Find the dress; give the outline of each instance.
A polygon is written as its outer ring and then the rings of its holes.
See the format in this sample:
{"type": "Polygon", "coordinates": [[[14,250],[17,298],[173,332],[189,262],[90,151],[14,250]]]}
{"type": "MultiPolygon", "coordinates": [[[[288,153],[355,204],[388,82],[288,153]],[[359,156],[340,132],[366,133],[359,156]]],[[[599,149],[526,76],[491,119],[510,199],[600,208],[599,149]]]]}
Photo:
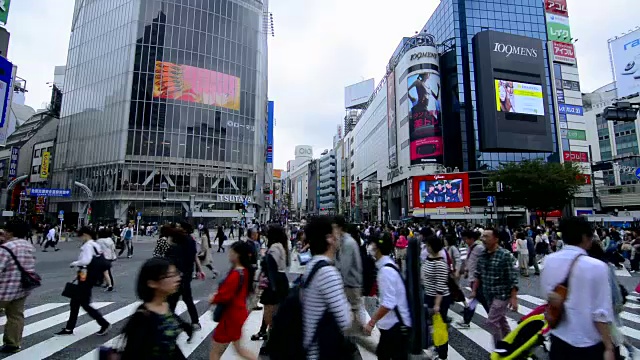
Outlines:
{"type": "Polygon", "coordinates": [[[247,269],[243,269],[243,285],[239,287],[240,276],[238,271],[232,270],[219,286],[218,291],[212,302],[215,304],[225,304],[226,308],[218,324],[213,333],[213,341],[224,344],[240,340],[242,335],[242,329],[245,322],[248,317],[248,312],[246,302],[248,295],[248,289],[249,273],[247,269]]]}

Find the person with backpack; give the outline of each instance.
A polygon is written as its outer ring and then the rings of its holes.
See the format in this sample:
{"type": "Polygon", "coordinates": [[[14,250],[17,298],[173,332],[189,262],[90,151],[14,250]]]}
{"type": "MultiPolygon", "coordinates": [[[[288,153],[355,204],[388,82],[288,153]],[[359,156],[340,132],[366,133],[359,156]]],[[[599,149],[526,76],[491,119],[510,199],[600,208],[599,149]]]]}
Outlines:
{"type": "Polygon", "coordinates": [[[352,325],[351,307],[346,295],[342,276],[338,268],[333,266],[340,241],[335,235],[332,220],[323,216],[310,219],[305,229],[313,257],[306,266],[306,272],[303,276],[304,284],[302,305],[302,344],[305,351],[307,360],[329,360],[350,359],[353,354],[345,353],[349,350],[337,345],[344,343],[344,334],[352,325]]]}
{"type": "Polygon", "coordinates": [[[122,256],[126,247],[127,251],[127,258],[132,258],[133,252],[133,237],[134,233],[133,224],[129,224],[128,226],[124,228],[121,234],[121,238],[123,239],[124,245],[121,249],[118,255],[118,257],[122,256]]]}
{"type": "Polygon", "coordinates": [[[109,322],[103,318],[99,311],[94,308],[90,305],[92,289],[103,276],[107,267],[100,266],[100,257],[106,264],[106,261],[102,255],[100,247],[94,240],[96,236],[95,232],[87,227],[82,227],[78,232],[78,236],[83,242],[78,259],[70,264],[72,268],[77,266],[77,290],[74,297],[70,299],[70,311],[69,318],[64,328],[55,335],[73,335],[73,331],[77,323],[80,307],[84,309],[88,315],[100,325],[100,329],[96,334],[102,336],[106,335],[111,326],[109,322]]]}
{"type": "Polygon", "coordinates": [[[407,360],[409,356],[409,343],[412,324],[411,315],[405,283],[398,268],[395,263],[390,257],[394,249],[394,243],[389,233],[383,233],[381,237],[370,242],[368,246],[368,253],[376,259],[376,266],[378,270],[377,279],[379,298],[379,307],[373,314],[370,321],[364,327],[364,333],[370,335],[374,327],[378,327],[381,333],[376,353],[379,360],[407,360]]]}

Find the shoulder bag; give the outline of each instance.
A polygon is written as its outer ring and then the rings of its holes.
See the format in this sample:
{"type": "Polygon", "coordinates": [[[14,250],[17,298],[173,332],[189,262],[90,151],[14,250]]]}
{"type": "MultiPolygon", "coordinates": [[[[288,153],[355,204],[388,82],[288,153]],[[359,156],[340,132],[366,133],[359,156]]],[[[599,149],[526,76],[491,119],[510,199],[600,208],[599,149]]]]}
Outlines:
{"type": "Polygon", "coordinates": [[[22,266],[14,253],[8,247],[4,246],[0,246],[3,249],[8,252],[19,270],[21,275],[20,282],[22,289],[26,291],[30,291],[40,286],[41,286],[41,277],[35,272],[27,272],[22,266]]]}
{"type": "Polygon", "coordinates": [[[564,281],[557,285],[551,293],[549,294],[547,308],[545,312],[545,318],[550,328],[555,328],[560,324],[565,310],[564,305],[568,295],[568,284],[570,276],[575,265],[579,259],[584,254],[580,254],[574,258],[569,268],[568,272],[564,281]]]}

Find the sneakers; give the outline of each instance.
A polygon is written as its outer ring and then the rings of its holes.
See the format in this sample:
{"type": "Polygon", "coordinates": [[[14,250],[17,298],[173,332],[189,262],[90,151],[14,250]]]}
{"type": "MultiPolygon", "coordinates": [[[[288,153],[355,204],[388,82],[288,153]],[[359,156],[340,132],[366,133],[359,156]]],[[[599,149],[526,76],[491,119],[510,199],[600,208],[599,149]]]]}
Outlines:
{"type": "Polygon", "coordinates": [[[468,329],[470,328],[470,324],[465,323],[460,321],[459,321],[455,323],[455,327],[459,329],[468,329]]]}
{"type": "Polygon", "coordinates": [[[192,328],[194,332],[197,331],[201,330],[202,328],[200,324],[198,323],[194,323],[193,325],[192,323],[192,328]]]}
{"type": "Polygon", "coordinates": [[[111,324],[107,324],[107,325],[101,327],[99,331],[95,335],[102,336],[106,335],[111,327],[111,324]]]}
{"type": "Polygon", "coordinates": [[[73,335],[73,330],[69,330],[65,328],[62,329],[62,330],[54,334],[59,336],[66,335],[73,335]]]}
{"type": "Polygon", "coordinates": [[[111,287],[106,287],[105,292],[112,292],[114,290],[113,286],[109,286],[111,287]]]}
{"type": "Polygon", "coordinates": [[[5,345],[0,348],[0,353],[4,353],[11,354],[19,352],[21,349],[20,347],[5,345]]]}

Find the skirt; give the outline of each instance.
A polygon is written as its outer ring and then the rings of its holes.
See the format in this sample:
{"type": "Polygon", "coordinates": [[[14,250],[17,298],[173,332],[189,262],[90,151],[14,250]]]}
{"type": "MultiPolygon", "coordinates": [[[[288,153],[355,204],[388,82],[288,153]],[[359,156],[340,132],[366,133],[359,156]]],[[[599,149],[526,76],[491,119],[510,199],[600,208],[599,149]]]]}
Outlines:
{"type": "Polygon", "coordinates": [[[260,298],[260,302],[264,305],[277,305],[281,303],[287,297],[289,288],[289,282],[285,272],[278,272],[276,281],[275,292],[270,286],[263,290],[260,298]]]}

